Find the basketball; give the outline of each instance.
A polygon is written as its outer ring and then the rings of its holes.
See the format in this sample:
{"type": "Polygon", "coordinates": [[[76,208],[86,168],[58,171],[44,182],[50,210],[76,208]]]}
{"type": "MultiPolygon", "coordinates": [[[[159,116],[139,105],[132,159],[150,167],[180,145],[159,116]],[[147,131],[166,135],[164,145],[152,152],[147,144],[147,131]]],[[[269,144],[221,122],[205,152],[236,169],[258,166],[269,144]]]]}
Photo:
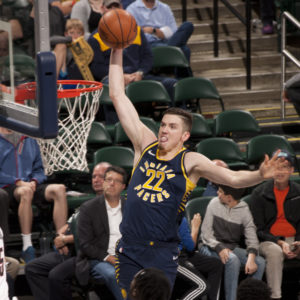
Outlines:
{"type": "Polygon", "coordinates": [[[124,48],[128,46],[133,42],[136,37],[137,33],[137,25],[134,17],[126,11],[122,9],[116,9],[112,9],[105,13],[101,18],[99,22],[98,29],[99,34],[102,40],[105,44],[111,48],[115,48],[120,49],[124,48]]]}

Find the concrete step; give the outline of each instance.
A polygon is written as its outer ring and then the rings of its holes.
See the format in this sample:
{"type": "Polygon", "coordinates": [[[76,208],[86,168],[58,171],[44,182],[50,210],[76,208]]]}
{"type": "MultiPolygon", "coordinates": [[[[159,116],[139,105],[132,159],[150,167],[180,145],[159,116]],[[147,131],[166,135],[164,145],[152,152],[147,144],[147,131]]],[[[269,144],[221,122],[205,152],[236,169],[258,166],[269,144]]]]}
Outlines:
{"type": "MultiPolygon", "coordinates": [[[[199,73],[212,70],[220,70],[225,71],[228,69],[239,69],[242,71],[246,66],[246,60],[245,53],[237,54],[228,54],[228,56],[215,57],[212,55],[204,55],[200,53],[195,53],[195,51],[192,55],[191,62],[192,68],[194,72],[199,73]]],[[[251,58],[251,63],[252,69],[260,69],[263,67],[279,67],[281,62],[280,58],[280,54],[277,52],[272,52],[269,51],[261,53],[261,52],[252,53],[251,58]]]]}
{"type": "MultiPolygon", "coordinates": [[[[215,70],[210,70],[194,74],[194,76],[200,76],[209,78],[213,81],[220,93],[225,92],[237,91],[241,91],[245,89],[246,85],[246,71],[238,69],[227,69],[222,72],[215,70]]],[[[258,70],[252,70],[251,77],[251,88],[255,90],[264,89],[272,89],[280,87],[281,72],[279,67],[268,68],[270,69],[265,68],[258,70]]],[[[287,72],[290,76],[296,74],[298,70],[295,66],[292,70],[288,70],[287,72]]]]}
{"type": "MultiPolygon", "coordinates": [[[[219,55],[229,53],[245,53],[246,49],[246,36],[244,33],[241,34],[227,36],[221,35],[219,37],[219,55]]],[[[276,51],[278,46],[277,41],[277,37],[275,34],[269,35],[264,35],[264,36],[256,34],[251,36],[251,51],[276,51]]],[[[192,53],[213,53],[214,47],[213,37],[211,35],[210,39],[207,35],[192,35],[188,43],[192,53]]]]}

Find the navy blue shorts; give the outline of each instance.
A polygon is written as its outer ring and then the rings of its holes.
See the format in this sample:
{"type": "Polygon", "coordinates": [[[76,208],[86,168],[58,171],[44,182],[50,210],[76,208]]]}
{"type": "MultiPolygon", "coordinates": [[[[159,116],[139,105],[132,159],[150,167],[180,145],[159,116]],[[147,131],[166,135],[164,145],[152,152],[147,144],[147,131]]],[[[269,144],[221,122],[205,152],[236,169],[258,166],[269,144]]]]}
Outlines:
{"type": "Polygon", "coordinates": [[[170,282],[171,288],[173,288],[177,273],[179,249],[177,243],[164,243],[169,246],[159,245],[155,245],[136,243],[126,243],[121,239],[117,245],[116,250],[117,261],[116,268],[116,276],[123,295],[129,294],[130,286],[132,279],[137,272],[144,268],[154,267],[162,270],[168,278],[170,282]]]}

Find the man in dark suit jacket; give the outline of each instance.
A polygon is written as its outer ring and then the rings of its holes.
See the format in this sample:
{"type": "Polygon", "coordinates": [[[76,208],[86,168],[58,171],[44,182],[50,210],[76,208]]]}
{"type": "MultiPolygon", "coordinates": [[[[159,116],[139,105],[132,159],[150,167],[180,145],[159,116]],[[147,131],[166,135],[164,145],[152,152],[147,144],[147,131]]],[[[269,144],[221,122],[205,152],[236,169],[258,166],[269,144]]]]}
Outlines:
{"type": "Polygon", "coordinates": [[[90,273],[96,280],[103,280],[114,296],[118,300],[123,300],[121,292],[116,279],[114,266],[116,262],[115,249],[116,242],[121,236],[119,227],[122,217],[122,213],[124,205],[124,199],[121,199],[121,193],[124,189],[126,184],[126,172],[121,168],[114,166],[110,166],[107,170],[105,174],[103,186],[104,191],[103,195],[84,203],[80,208],[80,211],[77,230],[79,243],[79,253],[77,257],[76,268],[76,276],[81,284],[87,284],[90,273]]]}

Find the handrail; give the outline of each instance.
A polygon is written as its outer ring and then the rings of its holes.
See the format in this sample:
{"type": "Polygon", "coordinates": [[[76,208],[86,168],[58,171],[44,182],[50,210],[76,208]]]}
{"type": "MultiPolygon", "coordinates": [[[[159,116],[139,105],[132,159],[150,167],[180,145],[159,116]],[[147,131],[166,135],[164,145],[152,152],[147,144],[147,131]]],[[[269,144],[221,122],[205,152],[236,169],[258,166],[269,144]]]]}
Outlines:
{"type": "Polygon", "coordinates": [[[182,12],[182,22],[185,22],[187,19],[187,0],[181,0],[182,12]]]}
{"type": "MultiPolygon", "coordinates": [[[[250,0],[246,0],[246,6],[245,10],[246,17],[244,17],[226,0],[220,0],[246,27],[246,83],[247,89],[251,89],[251,4],[250,0]]],[[[217,57],[219,56],[218,31],[218,0],[214,0],[214,9],[213,7],[214,15],[213,31],[214,35],[214,56],[217,57]]]]}
{"type": "Polygon", "coordinates": [[[300,28],[300,22],[288,12],[286,11],[282,13],[281,20],[281,51],[281,116],[284,121],[285,117],[285,102],[282,96],[283,90],[284,90],[286,67],[286,58],[288,58],[295,64],[300,68],[300,62],[290,51],[286,49],[286,20],[287,20],[294,24],[299,30],[300,28]]]}

